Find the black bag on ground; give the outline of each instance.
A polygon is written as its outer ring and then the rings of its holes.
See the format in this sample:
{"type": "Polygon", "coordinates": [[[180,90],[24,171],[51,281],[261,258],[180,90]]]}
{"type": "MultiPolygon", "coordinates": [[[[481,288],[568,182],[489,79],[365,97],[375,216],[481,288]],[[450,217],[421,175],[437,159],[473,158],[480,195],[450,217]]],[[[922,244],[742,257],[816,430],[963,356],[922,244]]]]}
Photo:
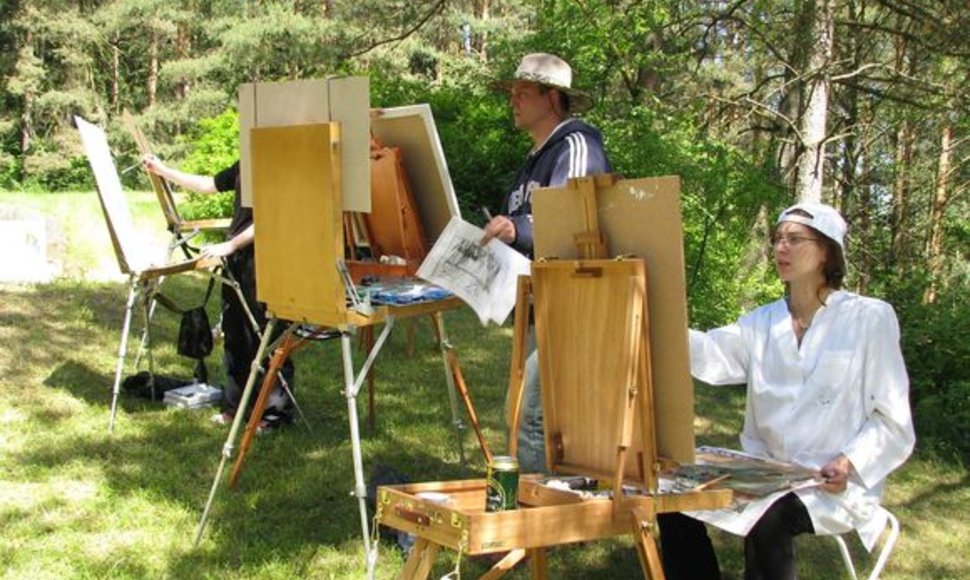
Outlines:
{"type": "Polygon", "coordinates": [[[151,374],[147,371],[141,371],[133,375],[126,377],[122,383],[122,387],[128,394],[142,398],[157,401],[163,400],[165,392],[171,390],[182,387],[192,382],[189,380],[154,374],[154,389],[152,389],[151,380],[151,374]]]}
{"type": "MultiPolygon", "coordinates": [[[[367,495],[365,500],[369,517],[372,521],[376,511],[377,487],[387,485],[398,485],[410,483],[409,478],[390,465],[378,463],[373,469],[372,475],[367,484],[367,495]]],[[[396,546],[408,553],[410,546],[405,545],[408,541],[404,533],[381,524],[378,528],[381,537],[386,540],[395,542],[396,546]]]]}

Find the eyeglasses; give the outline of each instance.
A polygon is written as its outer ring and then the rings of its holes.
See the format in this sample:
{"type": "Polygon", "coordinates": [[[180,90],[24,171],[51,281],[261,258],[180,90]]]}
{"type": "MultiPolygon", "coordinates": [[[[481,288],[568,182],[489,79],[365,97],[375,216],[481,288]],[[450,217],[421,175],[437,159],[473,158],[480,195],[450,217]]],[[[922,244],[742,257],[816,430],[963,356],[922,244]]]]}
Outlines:
{"type": "Polygon", "coordinates": [[[817,238],[806,236],[795,236],[777,235],[772,236],[771,241],[772,246],[776,247],[784,245],[790,248],[796,248],[807,242],[818,242],[817,238]]]}

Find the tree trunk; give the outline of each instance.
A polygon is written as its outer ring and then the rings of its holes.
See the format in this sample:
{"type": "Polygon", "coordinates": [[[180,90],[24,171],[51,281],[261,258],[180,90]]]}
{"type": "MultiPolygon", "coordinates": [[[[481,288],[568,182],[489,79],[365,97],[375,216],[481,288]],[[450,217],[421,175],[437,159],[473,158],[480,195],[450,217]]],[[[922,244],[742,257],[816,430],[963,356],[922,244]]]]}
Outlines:
{"type": "Polygon", "coordinates": [[[110,99],[112,111],[117,115],[120,111],[120,50],[119,46],[120,40],[117,34],[111,43],[112,59],[111,86],[111,94],[110,99]]]}
{"type": "Polygon", "coordinates": [[[891,240],[889,261],[891,265],[901,268],[905,268],[906,240],[906,225],[908,221],[908,204],[910,185],[910,174],[913,162],[914,131],[909,120],[904,119],[897,130],[895,137],[894,165],[895,171],[892,190],[892,211],[890,227],[891,240]]]}
{"type": "MultiPolygon", "coordinates": [[[[191,43],[187,24],[181,23],[178,27],[176,42],[176,49],[179,60],[186,60],[190,57],[191,43]]],[[[187,98],[189,92],[190,86],[188,79],[182,76],[176,83],[176,95],[178,100],[183,101],[187,98]]]]}
{"type": "MultiPolygon", "coordinates": [[[[915,133],[911,120],[903,118],[895,134],[894,166],[895,172],[892,190],[892,207],[890,229],[891,236],[889,254],[889,263],[903,273],[907,265],[906,255],[910,189],[914,150],[915,133]]],[[[911,53],[912,49],[903,37],[897,36],[894,43],[895,54],[894,65],[896,70],[910,74],[915,73],[914,57],[911,53]]]]}
{"type": "Polygon", "coordinates": [[[152,30],[149,48],[149,56],[147,86],[147,91],[148,107],[155,106],[158,80],[159,58],[159,34],[157,30],[152,30]]]}
{"type": "MultiPolygon", "coordinates": [[[[31,138],[33,131],[33,122],[32,117],[35,95],[29,88],[23,95],[23,110],[21,115],[20,148],[21,155],[25,156],[31,145],[31,138]]],[[[28,54],[33,54],[33,33],[28,29],[25,34],[24,45],[24,51],[28,54]]]]}
{"type": "Polygon", "coordinates": [[[951,170],[952,128],[949,124],[945,124],[942,129],[936,190],[932,206],[930,218],[930,235],[927,241],[926,249],[927,261],[929,267],[930,283],[924,295],[924,303],[934,303],[936,299],[937,287],[938,282],[943,273],[943,221],[945,210],[949,200],[948,195],[949,175],[951,170]]]}
{"type": "MultiPolygon", "coordinates": [[[[483,29],[479,34],[474,36],[475,40],[474,43],[476,52],[478,53],[480,60],[484,63],[488,62],[488,33],[487,29],[483,29]]],[[[488,21],[490,17],[490,0],[476,0],[475,5],[475,15],[478,21],[484,23],[488,21]]]]}
{"type": "Polygon", "coordinates": [[[821,198],[825,163],[824,155],[830,85],[828,66],[832,58],[834,25],[833,0],[819,0],[815,3],[810,37],[812,41],[808,56],[807,69],[803,74],[808,77],[806,89],[806,104],[799,123],[803,150],[798,160],[795,187],[796,198],[803,202],[820,202],[821,198]]]}

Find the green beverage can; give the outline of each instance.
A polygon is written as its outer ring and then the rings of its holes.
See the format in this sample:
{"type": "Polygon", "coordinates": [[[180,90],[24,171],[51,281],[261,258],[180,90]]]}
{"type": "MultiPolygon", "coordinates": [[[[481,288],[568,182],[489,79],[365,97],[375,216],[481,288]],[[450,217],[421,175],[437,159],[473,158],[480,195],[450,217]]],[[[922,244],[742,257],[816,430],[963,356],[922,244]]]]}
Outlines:
{"type": "Polygon", "coordinates": [[[487,476],[486,505],[486,512],[495,512],[517,509],[517,496],[519,477],[519,466],[516,458],[509,456],[495,456],[488,468],[487,476]]]}

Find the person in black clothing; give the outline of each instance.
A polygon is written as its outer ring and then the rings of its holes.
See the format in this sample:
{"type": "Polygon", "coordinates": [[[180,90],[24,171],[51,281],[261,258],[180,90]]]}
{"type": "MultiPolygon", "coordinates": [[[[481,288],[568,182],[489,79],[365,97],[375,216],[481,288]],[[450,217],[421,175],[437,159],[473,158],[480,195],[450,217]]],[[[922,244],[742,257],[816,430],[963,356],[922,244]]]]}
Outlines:
{"type": "MultiPolygon", "coordinates": [[[[200,256],[224,258],[230,273],[237,282],[259,328],[266,328],[266,313],[264,305],[257,301],[254,254],[254,228],[252,208],[243,207],[241,201],[239,161],[213,176],[184,173],[166,165],[154,156],[145,156],[142,161],[147,170],[185,189],[203,193],[234,191],[234,210],[226,241],[201,248],[200,256]]],[[[249,373],[252,361],[258,351],[260,340],[234,290],[224,284],[222,291],[222,327],[224,339],[224,363],[227,377],[224,392],[223,412],[212,419],[218,423],[230,422],[236,413],[249,373]]],[[[261,430],[268,430],[292,421],[293,402],[286,390],[277,387],[271,397],[260,423],[261,430]]],[[[294,387],[295,367],[289,358],[281,372],[291,392],[294,387]]]]}
{"type": "MultiPolygon", "coordinates": [[[[588,124],[570,115],[590,109],[593,103],[585,93],[572,88],[572,71],[568,63],[555,55],[537,53],[526,55],[522,60],[513,78],[497,86],[509,91],[509,101],[516,127],[528,133],[534,144],[508,193],[504,197],[500,212],[486,224],[483,244],[496,237],[528,257],[533,258],[533,224],[531,194],[536,188],[565,185],[568,179],[611,171],[599,131],[588,124]]],[[[518,460],[522,473],[546,472],[543,420],[539,387],[538,360],[531,331],[527,348],[532,351],[526,363],[520,427],[518,435],[518,460]]]]}

